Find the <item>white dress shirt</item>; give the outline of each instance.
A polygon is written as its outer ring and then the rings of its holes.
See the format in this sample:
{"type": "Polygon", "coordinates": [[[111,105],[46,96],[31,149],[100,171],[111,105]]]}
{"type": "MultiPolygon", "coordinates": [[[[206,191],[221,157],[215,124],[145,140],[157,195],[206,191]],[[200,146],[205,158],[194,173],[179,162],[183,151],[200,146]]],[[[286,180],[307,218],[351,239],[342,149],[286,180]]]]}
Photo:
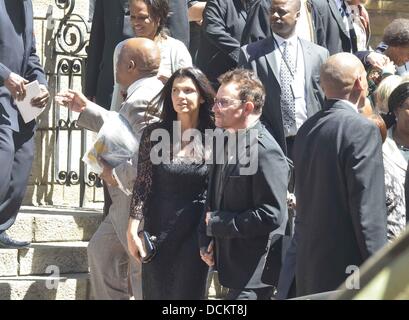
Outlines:
{"type": "MultiPolygon", "coordinates": [[[[273,34],[274,38],[279,46],[279,50],[274,50],[275,57],[277,62],[277,66],[278,74],[280,73],[281,61],[283,59],[282,55],[284,48],[284,43],[286,40],[291,59],[295,61],[296,71],[294,77],[293,88],[300,88],[299,93],[295,99],[295,107],[296,129],[295,128],[285,133],[286,137],[297,135],[296,134],[298,130],[307,119],[306,99],[305,86],[305,63],[301,45],[300,45],[298,36],[296,34],[287,39],[285,39],[274,33],[273,34]]],[[[281,79],[277,79],[279,83],[281,79]]]]}

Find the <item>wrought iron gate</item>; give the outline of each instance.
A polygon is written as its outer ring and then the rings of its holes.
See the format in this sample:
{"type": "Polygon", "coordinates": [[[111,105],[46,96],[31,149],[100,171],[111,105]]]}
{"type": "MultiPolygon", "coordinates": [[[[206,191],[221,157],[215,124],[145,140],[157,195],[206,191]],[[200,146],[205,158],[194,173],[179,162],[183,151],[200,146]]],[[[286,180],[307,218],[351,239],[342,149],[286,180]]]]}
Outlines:
{"type": "MultiPolygon", "coordinates": [[[[51,97],[53,98],[57,92],[69,89],[81,90],[84,82],[86,54],[90,30],[90,24],[84,17],[74,12],[76,0],[55,0],[55,7],[50,5],[45,18],[34,18],[42,23],[44,32],[42,45],[43,49],[44,65],[48,78],[51,97]],[[63,17],[59,19],[54,18],[55,13],[59,14],[63,13],[63,17]],[[58,12],[54,9],[63,10],[58,12]]],[[[53,162],[53,183],[69,187],[79,185],[79,207],[84,206],[85,187],[102,186],[101,181],[95,173],[88,171],[84,162],[80,160],[87,148],[87,134],[86,130],[78,128],[76,117],[71,111],[58,106],[53,100],[48,118],[42,122],[47,121],[48,125],[39,125],[39,131],[50,130],[54,135],[53,162]]]]}

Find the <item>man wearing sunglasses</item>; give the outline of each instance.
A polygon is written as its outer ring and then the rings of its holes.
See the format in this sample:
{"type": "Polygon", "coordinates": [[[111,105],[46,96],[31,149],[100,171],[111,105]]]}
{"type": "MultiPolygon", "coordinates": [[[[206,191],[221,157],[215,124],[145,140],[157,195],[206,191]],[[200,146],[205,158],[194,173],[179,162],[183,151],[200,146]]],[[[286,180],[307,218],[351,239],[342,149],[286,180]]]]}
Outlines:
{"type": "Polygon", "coordinates": [[[236,69],[221,76],[220,81],[221,85],[218,91],[213,108],[216,126],[223,129],[228,140],[223,149],[215,149],[215,157],[220,161],[215,161],[210,172],[206,210],[200,234],[200,253],[203,260],[210,266],[214,265],[218,272],[220,284],[229,289],[226,300],[263,300],[270,299],[273,294],[281,264],[281,240],[287,220],[286,194],[288,179],[288,166],[281,148],[259,120],[264,102],[265,95],[263,85],[253,72],[242,69],[236,69]]]}

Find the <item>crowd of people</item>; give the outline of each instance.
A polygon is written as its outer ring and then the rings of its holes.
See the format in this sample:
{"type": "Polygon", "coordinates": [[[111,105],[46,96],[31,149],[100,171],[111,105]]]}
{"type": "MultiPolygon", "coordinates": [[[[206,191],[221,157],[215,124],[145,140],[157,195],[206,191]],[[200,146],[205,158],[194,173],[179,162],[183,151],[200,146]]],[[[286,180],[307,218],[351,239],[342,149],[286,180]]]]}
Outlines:
{"type": "MultiPolygon", "coordinates": [[[[58,93],[55,99],[59,104],[79,113],[78,126],[98,133],[113,111],[122,116],[130,126],[140,147],[130,158],[115,167],[99,158],[104,185],[105,217],[88,246],[92,299],[198,300],[207,298],[209,278],[216,269],[220,284],[228,290],[224,298],[230,300],[257,300],[284,299],[335,290],[340,287],[349,274],[350,267],[358,267],[389,242],[395,241],[407,226],[406,175],[409,157],[409,30],[409,19],[395,19],[385,29],[382,42],[373,50],[369,45],[370,19],[363,0],[171,0],[96,0],[89,46],[84,93],[71,90],[58,93]]],[[[41,94],[31,102],[33,106],[43,108],[49,100],[44,73],[35,52],[31,1],[0,0],[0,159],[5,164],[0,173],[0,247],[24,247],[30,244],[12,239],[5,232],[14,222],[23,197],[32,162],[35,121],[25,124],[14,103],[24,98],[26,82],[37,80],[41,83],[41,94]]]]}

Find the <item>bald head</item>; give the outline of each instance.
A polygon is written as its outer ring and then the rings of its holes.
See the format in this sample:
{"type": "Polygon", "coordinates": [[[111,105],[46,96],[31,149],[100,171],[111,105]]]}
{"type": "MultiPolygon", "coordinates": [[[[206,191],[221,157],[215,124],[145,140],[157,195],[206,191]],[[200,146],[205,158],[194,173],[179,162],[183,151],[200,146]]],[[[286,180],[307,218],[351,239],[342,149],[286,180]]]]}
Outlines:
{"type": "Polygon", "coordinates": [[[325,94],[328,99],[343,99],[348,100],[355,104],[359,100],[366,97],[368,84],[367,86],[366,73],[364,67],[359,59],[350,53],[338,53],[328,58],[326,62],[321,67],[320,78],[320,82],[325,94]]]}
{"type": "Polygon", "coordinates": [[[158,74],[157,73],[160,63],[160,51],[156,44],[152,40],[145,38],[132,38],[125,41],[120,53],[119,58],[120,62],[128,62],[133,61],[137,70],[138,70],[142,77],[158,74]]]}

